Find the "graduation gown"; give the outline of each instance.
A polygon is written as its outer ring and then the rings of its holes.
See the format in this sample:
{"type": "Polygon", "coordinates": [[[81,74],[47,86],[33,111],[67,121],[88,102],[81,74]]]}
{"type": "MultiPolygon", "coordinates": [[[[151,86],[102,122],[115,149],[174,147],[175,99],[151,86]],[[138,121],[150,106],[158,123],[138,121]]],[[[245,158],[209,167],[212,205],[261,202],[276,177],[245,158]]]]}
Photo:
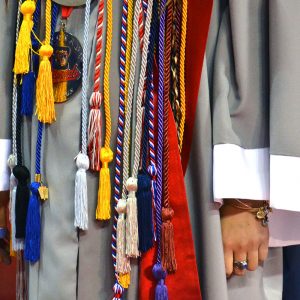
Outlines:
{"type": "MultiPolygon", "coordinates": [[[[297,211],[296,188],[291,179],[283,181],[289,186],[274,184],[285,180],[291,169],[297,173],[296,163],[299,156],[297,134],[297,59],[297,30],[292,30],[300,21],[296,13],[299,5],[296,0],[284,1],[275,0],[215,1],[204,1],[189,0],[190,16],[188,26],[187,59],[188,113],[183,155],[183,170],[188,166],[185,179],[197,258],[200,273],[203,299],[215,300],[234,299],[246,294],[262,299],[266,298],[265,287],[269,285],[264,278],[271,278],[272,284],[281,273],[280,254],[272,250],[270,257],[270,266],[248,274],[244,279],[236,278],[227,285],[224,268],[219,215],[214,201],[227,197],[266,199],[271,195],[271,204],[276,208],[297,211]],[[244,184],[237,194],[236,184],[226,191],[218,182],[228,179],[221,174],[231,171],[229,178],[245,178],[246,174],[251,174],[253,181],[247,179],[249,186],[244,184]],[[280,159],[294,159],[290,169],[282,173],[272,166],[272,157],[280,159]],[[293,188],[293,197],[276,199],[270,185],[285,190],[293,188]],[[236,161],[232,158],[247,158],[246,149],[255,153],[253,161],[236,161]],[[283,178],[277,178],[273,185],[270,170],[274,170],[274,174],[284,174],[283,178]],[[222,163],[230,158],[230,167],[224,168],[222,163]],[[232,149],[238,149],[238,155],[231,156],[232,149]],[[290,100],[289,106],[282,101],[283,97],[290,100]],[[251,169],[233,169],[245,165],[251,169]],[[213,159],[219,161],[213,170],[213,159]],[[197,19],[201,22],[197,30],[197,19]],[[225,151],[230,146],[229,152],[225,151]]],[[[111,256],[111,224],[101,225],[94,220],[98,182],[98,175],[88,173],[89,208],[89,231],[78,235],[74,227],[74,181],[76,170],[74,159],[79,150],[81,93],[77,92],[68,102],[56,105],[57,121],[45,129],[43,145],[43,161],[42,172],[45,181],[50,188],[50,200],[42,205],[42,221],[41,261],[29,267],[29,299],[110,299],[114,280],[111,256]]],[[[115,149],[118,102],[112,99],[118,99],[120,33],[113,35],[113,47],[110,73],[113,125],[112,148],[115,149]]],[[[27,120],[24,125],[25,139],[24,144],[31,145],[25,155],[25,163],[34,171],[34,154],[37,126],[35,116],[32,122],[27,120]]],[[[97,10],[97,3],[93,0],[91,9],[89,51],[89,92],[92,92],[95,43],[95,29],[97,10]]],[[[84,11],[82,7],[74,10],[67,24],[67,31],[82,41],[84,11]]],[[[138,269],[136,265],[132,271],[132,283],[127,294],[127,299],[137,299],[138,281],[138,269]]],[[[114,1],[114,32],[119,32],[121,16],[121,3],[114,1]]],[[[288,230],[295,235],[285,243],[297,242],[298,236],[290,225],[288,230]]],[[[282,241],[282,235],[270,234],[274,240],[282,241]]],[[[271,233],[275,225],[276,211],[271,220],[271,233]]],[[[6,132],[2,138],[9,138],[6,132]]],[[[300,219],[295,214],[295,222],[300,219]]],[[[4,100],[10,100],[8,95],[4,100]]]]}

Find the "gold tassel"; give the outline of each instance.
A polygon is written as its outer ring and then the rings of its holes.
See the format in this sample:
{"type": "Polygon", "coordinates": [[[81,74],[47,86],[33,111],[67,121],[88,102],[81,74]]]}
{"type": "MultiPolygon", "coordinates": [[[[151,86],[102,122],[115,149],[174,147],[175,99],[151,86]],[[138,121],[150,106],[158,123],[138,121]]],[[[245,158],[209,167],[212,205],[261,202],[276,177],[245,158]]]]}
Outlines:
{"type": "MultiPolygon", "coordinates": [[[[58,103],[65,102],[67,99],[67,75],[66,70],[62,70],[60,71],[63,75],[63,81],[59,82],[54,84],[54,94],[55,102],[58,103]]],[[[65,47],[65,36],[64,25],[62,25],[59,35],[59,47],[65,47]]]]}
{"type": "Polygon", "coordinates": [[[44,45],[40,47],[39,53],[42,58],[41,59],[38,76],[36,84],[36,115],[38,116],[38,120],[44,123],[51,123],[56,120],[55,114],[53,89],[52,78],[51,64],[49,59],[53,53],[53,48],[49,45],[44,45]]]}
{"type": "Polygon", "coordinates": [[[33,27],[33,15],[36,8],[35,2],[31,0],[26,0],[21,6],[20,10],[23,15],[23,20],[20,28],[15,54],[14,70],[13,70],[15,74],[21,74],[28,73],[30,68],[30,59],[29,55],[31,47],[32,47],[31,42],[31,31],[33,27]]]}
{"type": "Polygon", "coordinates": [[[119,274],[119,278],[118,279],[119,283],[124,289],[128,289],[128,286],[129,288],[131,278],[130,277],[130,273],[125,273],[127,274],[119,274]]]}
{"type": "Polygon", "coordinates": [[[112,161],[113,157],[113,153],[111,149],[110,148],[102,147],[100,151],[100,159],[102,163],[102,167],[100,171],[99,183],[98,198],[98,202],[96,212],[96,219],[99,220],[109,220],[111,216],[111,202],[110,204],[111,196],[111,188],[110,173],[108,165],[108,163],[112,161]]]}

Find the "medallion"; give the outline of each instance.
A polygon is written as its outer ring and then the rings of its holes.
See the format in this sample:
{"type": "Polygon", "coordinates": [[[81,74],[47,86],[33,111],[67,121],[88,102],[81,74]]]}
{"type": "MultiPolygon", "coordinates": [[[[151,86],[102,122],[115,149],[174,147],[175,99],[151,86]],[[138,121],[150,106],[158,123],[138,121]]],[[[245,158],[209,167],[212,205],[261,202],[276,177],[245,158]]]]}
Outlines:
{"type": "Polygon", "coordinates": [[[54,38],[54,51],[52,61],[52,67],[54,90],[56,86],[60,86],[65,85],[65,96],[60,100],[56,99],[56,102],[64,102],[70,98],[77,90],[80,86],[82,81],[82,66],[83,52],[82,47],[80,43],[77,38],[70,34],[66,32],[62,28],[63,32],[63,36],[61,31],[55,33],[54,38]]]}

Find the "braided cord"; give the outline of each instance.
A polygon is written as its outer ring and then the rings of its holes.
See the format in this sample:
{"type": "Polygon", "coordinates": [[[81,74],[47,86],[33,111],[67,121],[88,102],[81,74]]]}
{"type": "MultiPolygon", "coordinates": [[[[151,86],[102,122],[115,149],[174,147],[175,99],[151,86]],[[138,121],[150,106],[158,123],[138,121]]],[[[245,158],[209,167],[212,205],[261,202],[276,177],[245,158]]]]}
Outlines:
{"type": "MultiPolygon", "coordinates": [[[[123,0],[122,12],[121,33],[120,65],[120,84],[119,105],[118,122],[117,141],[117,145],[115,170],[114,193],[114,218],[112,238],[112,252],[113,264],[116,271],[116,263],[117,233],[116,235],[117,229],[118,213],[116,208],[121,196],[121,177],[122,161],[123,139],[124,132],[125,110],[125,91],[126,77],[127,75],[125,70],[126,68],[127,62],[126,60],[128,48],[130,47],[127,43],[127,27],[128,5],[128,0],[123,0]]],[[[118,281],[118,275],[115,270],[116,281],[118,281]]]]}
{"type": "MultiPolygon", "coordinates": [[[[35,174],[41,174],[41,158],[43,133],[44,125],[42,122],[38,121],[37,137],[36,146],[36,153],[35,170],[35,174]]],[[[51,29],[51,34],[50,39],[52,45],[53,41],[53,40],[55,32],[58,15],[59,9],[57,4],[53,2],[52,5],[51,29]]],[[[36,31],[40,15],[41,4],[41,0],[38,0],[36,4],[36,10],[34,16],[34,31],[36,31]]],[[[33,34],[32,38],[33,40],[33,44],[37,44],[38,42],[35,36],[33,34]]],[[[38,66],[38,61],[34,61],[38,66]]],[[[35,70],[35,65],[34,68],[35,70]]]]}
{"type": "Polygon", "coordinates": [[[104,9],[104,0],[100,0],[99,2],[98,11],[97,28],[96,45],[96,57],[95,62],[94,83],[94,92],[100,92],[100,83],[101,69],[102,51],[103,33],[103,29],[104,9]]]}
{"type": "Polygon", "coordinates": [[[106,45],[104,75],[104,99],[105,117],[106,127],[104,147],[108,148],[110,147],[111,131],[111,125],[110,102],[110,77],[109,79],[110,71],[111,50],[112,48],[112,32],[113,28],[112,27],[113,21],[112,0],[107,0],[107,18],[106,41],[106,45]]]}
{"type": "Polygon", "coordinates": [[[180,89],[181,103],[180,101],[181,107],[181,117],[179,127],[179,146],[180,152],[182,149],[183,140],[185,121],[186,100],[185,98],[185,52],[186,42],[187,14],[187,4],[188,6],[187,0],[183,0],[182,15],[181,36],[180,57],[180,89]]]}
{"type": "Polygon", "coordinates": [[[81,106],[82,104],[81,123],[82,121],[81,128],[82,141],[81,144],[81,152],[86,155],[87,153],[87,134],[88,112],[88,102],[87,98],[88,78],[88,45],[89,29],[90,7],[90,0],[87,0],[86,3],[85,14],[84,27],[83,50],[83,63],[82,86],[82,101],[81,106]]]}
{"type": "Polygon", "coordinates": [[[21,105],[21,99],[20,86],[18,86],[17,89],[18,90],[17,95],[17,105],[16,114],[17,112],[16,121],[16,145],[17,159],[17,163],[18,165],[22,165],[23,164],[22,153],[22,124],[21,105]]]}
{"type": "Polygon", "coordinates": [[[145,105],[145,116],[144,127],[143,146],[143,150],[142,165],[144,172],[147,172],[147,166],[148,146],[149,148],[149,162],[151,167],[148,171],[154,181],[156,174],[156,166],[155,143],[155,111],[154,96],[153,89],[154,91],[153,77],[154,55],[155,46],[157,33],[158,13],[158,8],[157,1],[154,1],[153,5],[152,16],[152,20],[150,38],[148,53],[147,72],[146,86],[145,105]]]}
{"type": "MultiPolygon", "coordinates": [[[[17,77],[14,73],[13,83],[12,100],[12,153],[15,157],[17,163],[17,137],[16,129],[17,130],[16,122],[17,124],[17,100],[18,96],[17,85],[17,77]]],[[[17,44],[19,34],[20,24],[21,14],[20,9],[22,4],[22,0],[19,0],[18,5],[17,18],[16,31],[16,35],[15,44],[17,44]]]]}
{"type": "Polygon", "coordinates": [[[158,63],[159,71],[158,94],[158,135],[157,158],[157,186],[156,209],[156,231],[158,248],[157,253],[157,262],[160,263],[161,261],[161,250],[160,246],[161,234],[162,218],[161,214],[162,202],[163,173],[163,156],[164,122],[164,58],[164,51],[165,29],[165,17],[166,13],[165,10],[166,4],[166,0],[161,0],[160,7],[160,13],[159,36],[159,40],[158,51],[159,59],[158,63]]]}
{"type": "Polygon", "coordinates": [[[125,115],[126,113],[126,109],[127,105],[128,95],[129,82],[130,76],[129,77],[130,71],[131,53],[132,47],[131,49],[132,44],[133,34],[133,10],[134,0],[128,0],[128,4],[127,25],[127,41],[126,58],[125,75],[126,73],[125,80],[125,115]]]}
{"type": "Polygon", "coordinates": [[[138,24],[139,11],[141,0],[137,0],[135,4],[134,13],[133,35],[132,48],[131,58],[130,65],[130,73],[128,87],[128,93],[126,106],[125,119],[124,135],[123,170],[123,192],[122,192],[124,199],[126,196],[126,182],[129,176],[129,154],[131,123],[132,110],[133,94],[134,83],[136,63],[137,59],[138,39],[139,39],[138,32],[139,27],[138,24]]]}
{"type": "Polygon", "coordinates": [[[170,84],[170,75],[171,53],[172,26],[173,16],[173,0],[171,0],[167,8],[166,34],[165,41],[165,76],[164,80],[165,84],[164,105],[164,169],[163,167],[164,173],[164,198],[163,203],[165,207],[169,207],[169,150],[170,152],[169,145],[169,139],[168,135],[169,129],[169,106],[170,84]]]}
{"type": "Polygon", "coordinates": [[[171,93],[171,104],[177,128],[179,128],[180,118],[180,95],[179,80],[178,76],[179,72],[179,55],[181,24],[181,8],[178,0],[176,0],[174,4],[174,21],[172,37],[172,47],[171,70],[171,82],[172,86],[171,93]]]}
{"type": "Polygon", "coordinates": [[[45,41],[45,44],[49,45],[51,40],[51,15],[52,5],[51,0],[46,0],[46,8],[45,12],[46,24],[45,41]]]}
{"type": "Polygon", "coordinates": [[[147,63],[147,57],[149,42],[150,30],[151,24],[152,12],[153,0],[149,0],[148,2],[147,15],[145,23],[144,41],[145,43],[143,47],[142,55],[141,68],[140,72],[138,89],[137,100],[136,122],[135,149],[134,154],[133,177],[137,178],[136,177],[138,172],[140,160],[140,150],[142,130],[143,116],[143,111],[142,104],[144,87],[146,71],[147,63]]]}

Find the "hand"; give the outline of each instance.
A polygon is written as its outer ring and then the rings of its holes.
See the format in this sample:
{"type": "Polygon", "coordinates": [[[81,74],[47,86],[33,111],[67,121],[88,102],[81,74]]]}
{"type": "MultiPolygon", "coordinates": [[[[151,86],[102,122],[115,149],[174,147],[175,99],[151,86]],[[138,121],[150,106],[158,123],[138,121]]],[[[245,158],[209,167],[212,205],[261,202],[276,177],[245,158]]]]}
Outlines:
{"type": "MultiPolygon", "coordinates": [[[[6,216],[7,207],[9,200],[9,193],[7,192],[0,192],[0,227],[5,228],[7,227],[6,216]]],[[[4,263],[5,264],[10,264],[11,260],[10,258],[9,247],[10,242],[9,241],[9,233],[8,233],[5,239],[0,239],[0,262],[4,263]]]]}
{"type": "MultiPolygon", "coordinates": [[[[254,214],[248,211],[242,210],[239,209],[226,204],[226,200],[224,200],[224,205],[220,208],[221,221],[222,235],[226,273],[227,277],[231,276],[233,273],[241,276],[245,274],[245,270],[240,270],[236,268],[233,268],[234,261],[240,261],[247,260],[248,264],[248,270],[255,271],[259,263],[264,261],[267,257],[268,253],[269,231],[267,225],[266,227],[262,226],[261,222],[257,220],[254,214]]],[[[260,201],[251,201],[247,200],[248,205],[258,207],[260,205],[260,201]]]]}

